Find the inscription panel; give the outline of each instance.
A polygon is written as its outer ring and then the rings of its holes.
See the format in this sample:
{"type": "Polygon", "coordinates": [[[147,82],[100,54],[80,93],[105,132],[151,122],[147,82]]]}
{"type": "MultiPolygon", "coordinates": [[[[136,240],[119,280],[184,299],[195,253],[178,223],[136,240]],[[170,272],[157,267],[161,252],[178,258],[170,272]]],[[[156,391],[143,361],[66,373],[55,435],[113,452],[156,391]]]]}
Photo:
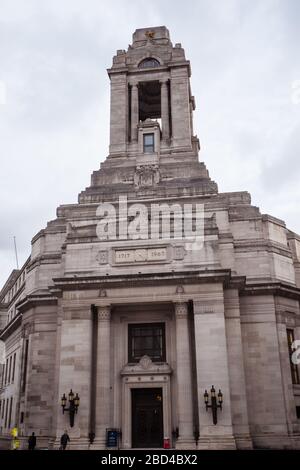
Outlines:
{"type": "Polygon", "coordinates": [[[115,250],[115,254],[114,259],[116,264],[124,264],[148,262],[156,262],[167,261],[167,247],[158,247],[156,248],[149,248],[127,249],[123,249],[115,250]]]}

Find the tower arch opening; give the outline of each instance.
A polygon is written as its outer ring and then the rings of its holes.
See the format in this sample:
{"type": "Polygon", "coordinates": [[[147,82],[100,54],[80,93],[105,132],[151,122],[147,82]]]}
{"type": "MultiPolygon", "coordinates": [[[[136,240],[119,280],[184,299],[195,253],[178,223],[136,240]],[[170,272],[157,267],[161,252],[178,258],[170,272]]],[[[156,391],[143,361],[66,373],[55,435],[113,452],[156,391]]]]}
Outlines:
{"type": "Polygon", "coordinates": [[[157,67],[161,65],[159,61],[156,58],[150,57],[144,59],[139,63],[138,68],[152,68],[157,67]]]}

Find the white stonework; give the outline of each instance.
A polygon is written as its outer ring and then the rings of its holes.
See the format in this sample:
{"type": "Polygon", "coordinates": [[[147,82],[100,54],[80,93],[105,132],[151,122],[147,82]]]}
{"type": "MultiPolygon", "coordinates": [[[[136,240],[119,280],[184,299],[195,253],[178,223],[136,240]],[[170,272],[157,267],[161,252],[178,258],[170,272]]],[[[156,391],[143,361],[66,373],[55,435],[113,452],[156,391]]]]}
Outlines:
{"type": "Polygon", "coordinates": [[[0,293],[0,338],[5,344],[5,364],[0,366],[0,448],[10,448],[10,429],[17,424],[22,447],[26,447],[28,436],[36,432],[38,447],[57,448],[63,430],[68,429],[73,449],[103,449],[106,445],[106,428],[121,429],[120,448],[128,449],[134,446],[162,447],[164,438],[170,439],[171,447],[181,449],[300,448],[300,422],[295,409],[300,410],[300,383],[292,379],[287,331],[292,329],[295,339],[300,339],[300,236],[287,229],[283,221],[261,213],[246,192],[219,193],[216,183],[211,180],[204,163],[198,160],[200,144],[193,132],[193,113],[195,102],[190,85],[191,67],[180,44],[172,45],[166,26],[136,30],[128,50],[118,50],[108,71],[111,86],[109,155],[98,170],[93,172],[90,186],[80,193],[77,204],[62,205],[57,210],[57,217],[33,237],[31,255],[21,270],[14,270],[0,293]],[[171,236],[166,239],[118,237],[100,240],[97,236],[97,209],[101,203],[111,204],[118,212],[119,196],[127,197],[128,207],[138,204],[147,209],[153,204],[202,204],[204,209],[204,239],[198,250],[191,250],[185,239],[173,238],[175,214],[171,222],[171,236]],[[217,423],[213,424],[211,407],[206,410],[203,394],[212,387],[223,392],[223,406],[217,410],[217,423]],[[62,413],[61,397],[72,390],[81,396],[73,427],[69,419],[69,412],[62,413]]]}

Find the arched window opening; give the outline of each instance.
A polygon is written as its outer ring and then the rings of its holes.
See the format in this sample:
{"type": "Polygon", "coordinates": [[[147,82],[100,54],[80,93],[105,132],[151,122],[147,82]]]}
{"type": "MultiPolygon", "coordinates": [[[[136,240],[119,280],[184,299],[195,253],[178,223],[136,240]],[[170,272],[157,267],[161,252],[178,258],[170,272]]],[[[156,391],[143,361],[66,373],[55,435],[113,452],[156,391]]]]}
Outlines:
{"type": "Polygon", "coordinates": [[[139,68],[151,68],[160,66],[160,64],[158,60],[154,58],[147,58],[143,60],[142,60],[139,65],[139,68]]]}

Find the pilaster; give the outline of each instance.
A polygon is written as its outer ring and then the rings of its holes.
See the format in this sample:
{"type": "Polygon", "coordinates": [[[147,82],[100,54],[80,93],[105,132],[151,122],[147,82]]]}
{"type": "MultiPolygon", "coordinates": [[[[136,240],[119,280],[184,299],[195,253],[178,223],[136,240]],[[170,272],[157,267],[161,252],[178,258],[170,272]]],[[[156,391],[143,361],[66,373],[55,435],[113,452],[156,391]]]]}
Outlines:
{"type": "Polygon", "coordinates": [[[192,387],[191,364],[191,355],[190,340],[188,322],[188,306],[186,302],[177,302],[174,304],[175,310],[176,332],[176,346],[177,378],[177,410],[179,436],[176,443],[176,448],[181,449],[191,449],[195,448],[195,442],[193,434],[193,406],[192,387]]]}

